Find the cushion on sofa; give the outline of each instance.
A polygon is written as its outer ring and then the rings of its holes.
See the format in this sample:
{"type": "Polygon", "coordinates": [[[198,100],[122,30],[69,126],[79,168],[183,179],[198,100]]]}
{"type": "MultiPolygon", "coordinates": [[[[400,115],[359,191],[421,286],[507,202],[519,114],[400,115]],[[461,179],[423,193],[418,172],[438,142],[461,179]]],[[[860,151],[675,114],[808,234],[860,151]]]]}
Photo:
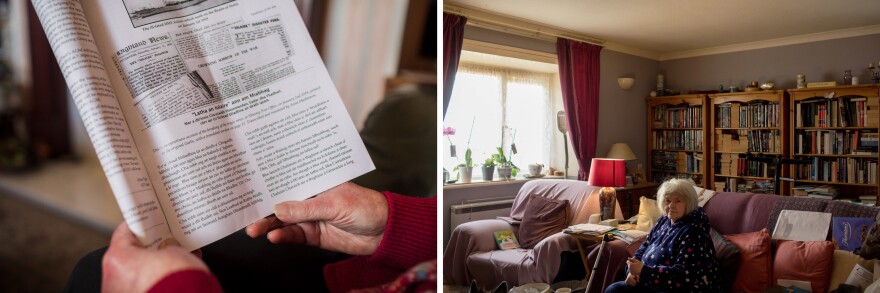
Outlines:
{"type": "Polygon", "coordinates": [[[834,244],[830,241],[809,241],[809,242],[785,240],[778,240],[777,242],[773,265],[773,285],[780,279],[807,281],[811,283],[812,292],[817,293],[824,293],[828,291],[832,265],[832,260],[834,253],[834,244]]]}
{"type": "Polygon", "coordinates": [[[866,269],[873,271],[875,260],[866,260],[851,252],[842,250],[834,250],[832,261],[832,267],[828,290],[834,290],[841,284],[846,281],[847,278],[857,263],[866,269]]]}
{"type": "Polygon", "coordinates": [[[763,229],[755,232],[731,235],[726,235],[723,237],[735,244],[740,251],[740,265],[733,285],[734,291],[747,292],[761,292],[770,286],[771,282],[771,270],[772,260],[770,244],[770,237],[767,229],[763,229]]]}
{"type": "Polygon", "coordinates": [[[868,259],[880,258],[880,213],[875,218],[879,221],[875,221],[870,228],[866,236],[863,240],[862,246],[859,253],[861,257],[868,259]]]}
{"type": "Polygon", "coordinates": [[[519,227],[519,239],[522,248],[531,248],[540,241],[549,236],[562,231],[568,225],[570,216],[570,209],[568,200],[557,200],[531,194],[527,200],[526,208],[519,227]]]}
{"type": "Polygon", "coordinates": [[[716,258],[720,266],[719,271],[720,275],[719,278],[722,290],[729,290],[732,286],[739,268],[740,260],[740,252],[737,246],[725,238],[714,229],[710,229],[710,235],[714,245],[716,258]]]}
{"type": "Polygon", "coordinates": [[[644,197],[640,197],[640,203],[638,216],[637,221],[637,229],[646,232],[650,232],[654,225],[657,221],[663,214],[660,210],[657,204],[656,200],[647,198],[643,196],[644,197]]]}

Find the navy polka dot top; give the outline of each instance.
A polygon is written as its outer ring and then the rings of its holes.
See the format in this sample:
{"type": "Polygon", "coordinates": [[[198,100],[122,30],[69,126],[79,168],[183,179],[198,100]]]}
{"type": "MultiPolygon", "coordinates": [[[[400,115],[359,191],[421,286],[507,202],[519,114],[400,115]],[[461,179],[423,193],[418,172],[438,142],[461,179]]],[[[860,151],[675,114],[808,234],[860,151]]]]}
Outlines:
{"type": "Polygon", "coordinates": [[[690,213],[684,216],[673,224],[665,215],[660,218],[649,234],[646,240],[635,253],[634,258],[639,259],[645,264],[639,276],[639,283],[662,291],[683,292],[719,292],[720,288],[716,279],[719,273],[713,244],[709,232],[709,221],[703,209],[699,207],[690,213]]]}

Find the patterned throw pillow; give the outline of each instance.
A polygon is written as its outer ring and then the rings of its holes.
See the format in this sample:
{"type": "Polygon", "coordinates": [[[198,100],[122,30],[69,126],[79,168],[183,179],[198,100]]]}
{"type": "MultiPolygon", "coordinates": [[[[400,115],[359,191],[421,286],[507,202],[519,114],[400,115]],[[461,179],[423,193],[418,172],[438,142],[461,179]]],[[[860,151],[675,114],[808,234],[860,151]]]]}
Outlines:
{"type": "Polygon", "coordinates": [[[714,229],[710,229],[710,235],[715,247],[716,260],[717,260],[720,266],[719,270],[720,276],[720,284],[723,291],[726,292],[731,289],[740,265],[740,251],[738,247],[726,239],[714,229]]]}

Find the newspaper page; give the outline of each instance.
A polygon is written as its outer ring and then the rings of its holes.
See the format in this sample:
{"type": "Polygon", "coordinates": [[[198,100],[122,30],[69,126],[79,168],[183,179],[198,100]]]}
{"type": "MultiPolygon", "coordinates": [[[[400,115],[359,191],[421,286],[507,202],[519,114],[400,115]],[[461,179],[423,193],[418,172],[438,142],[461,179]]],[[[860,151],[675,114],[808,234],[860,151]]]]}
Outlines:
{"type": "Polygon", "coordinates": [[[217,240],[273,212],[271,207],[280,201],[304,199],[372,170],[373,165],[353,124],[349,117],[292,1],[194,0],[115,0],[81,0],[82,10],[89,24],[116,101],[141,158],[140,162],[163,217],[155,222],[166,222],[171,234],[186,248],[195,249],[217,240]]]}

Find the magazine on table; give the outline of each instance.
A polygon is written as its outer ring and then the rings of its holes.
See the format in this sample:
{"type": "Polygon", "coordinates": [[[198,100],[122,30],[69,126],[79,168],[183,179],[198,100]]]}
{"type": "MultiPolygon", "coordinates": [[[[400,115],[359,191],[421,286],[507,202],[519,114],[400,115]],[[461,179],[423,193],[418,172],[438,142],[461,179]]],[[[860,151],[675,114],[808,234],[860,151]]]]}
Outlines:
{"type": "Polygon", "coordinates": [[[292,0],[241,1],[237,0],[157,1],[116,0],[32,0],[125,221],[144,246],[154,246],[169,237],[176,238],[185,249],[196,249],[220,239],[273,212],[272,206],[282,201],[302,200],[375,169],[292,0]]]}

